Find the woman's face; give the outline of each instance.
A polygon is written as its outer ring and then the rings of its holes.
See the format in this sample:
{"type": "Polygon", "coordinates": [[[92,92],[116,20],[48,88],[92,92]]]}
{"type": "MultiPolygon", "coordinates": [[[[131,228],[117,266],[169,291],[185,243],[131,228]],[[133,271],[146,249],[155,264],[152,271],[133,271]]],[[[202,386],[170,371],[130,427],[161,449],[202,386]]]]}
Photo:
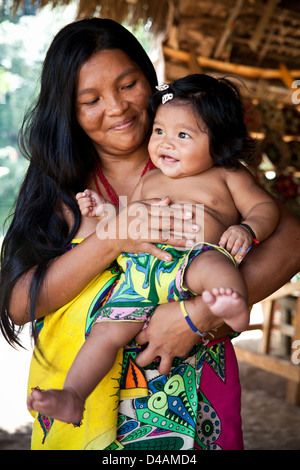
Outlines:
{"type": "Polygon", "coordinates": [[[126,55],[121,49],[99,51],[81,66],[76,93],[76,115],[78,123],[93,142],[100,156],[109,155],[123,155],[132,153],[140,147],[144,142],[149,129],[149,122],[147,112],[147,100],[152,91],[148,81],[139,66],[126,55]]]}

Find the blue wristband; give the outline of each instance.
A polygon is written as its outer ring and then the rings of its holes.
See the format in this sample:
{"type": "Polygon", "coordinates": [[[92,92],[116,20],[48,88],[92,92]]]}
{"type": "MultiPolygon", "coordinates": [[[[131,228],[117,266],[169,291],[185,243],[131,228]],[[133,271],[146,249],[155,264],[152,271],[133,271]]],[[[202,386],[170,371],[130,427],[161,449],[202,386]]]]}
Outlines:
{"type": "Polygon", "coordinates": [[[186,310],[184,303],[184,301],[180,301],[180,307],[184,317],[189,326],[192,330],[195,333],[202,337],[204,337],[208,334],[206,333],[200,333],[191,320],[186,310]]]}

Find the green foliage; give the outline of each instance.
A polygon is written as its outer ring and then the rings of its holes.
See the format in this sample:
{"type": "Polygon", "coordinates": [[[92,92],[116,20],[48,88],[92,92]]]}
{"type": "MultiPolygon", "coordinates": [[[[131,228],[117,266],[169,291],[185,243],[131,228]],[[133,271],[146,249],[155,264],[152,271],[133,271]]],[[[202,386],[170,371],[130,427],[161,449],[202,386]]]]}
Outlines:
{"type": "Polygon", "coordinates": [[[135,25],[130,25],[126,23],[124,23],[124,25],[138,40],[142,45],[146,52],[149,54],[151,46],[151,33],[150,35],[151,22],[150,20],[145,24],[143,20],[139,19],[137,24],[135,25]]]}
{"type": "Polygon", "coordinates": [[[29,103],[29,99],[34,96],[34,90],[36,79],[40,69],[40,63],[33,61],[24,61],[21,54],[24,53],[24,46],[19,34],[13,35],[14,31],[21,26],[6,21],[0,24],[0,237],[4,231],[4,222],[8,215],[14,203],[19,187],[27,166],[26,160],[19,154],[18,145],[18,133],[22,122],[25,109],[29,103]]]}
{"type": "Polygon", "coordinates": [[[1,193],[0,202],[0,229],[1,227],[0,237],[4,231],[6,227],[5,221],[12,210],[13,206],[28,163],[23,157],[18,154],[14,147],[7,147],[0,149],[0,195],[1,193]]]}
{"type": "Polygon", "coordinates": [[[26,2],[25,10],[18,13],[16,17],[10,16],[8,7],[2,8],[2,14],[0,26],[0,238],[9,225],[4,223],[11,212],[28,164],[27,160],[21,155],[18,146],[18,134],[26,111],[35,98],[39,84],[39,78],[42,62],[52,38],[61,27],[74,20],[75,12],[75,7],[52,10],[46,7],[33,16],[34,10],[29,6],[30,2],[26,2]]]}

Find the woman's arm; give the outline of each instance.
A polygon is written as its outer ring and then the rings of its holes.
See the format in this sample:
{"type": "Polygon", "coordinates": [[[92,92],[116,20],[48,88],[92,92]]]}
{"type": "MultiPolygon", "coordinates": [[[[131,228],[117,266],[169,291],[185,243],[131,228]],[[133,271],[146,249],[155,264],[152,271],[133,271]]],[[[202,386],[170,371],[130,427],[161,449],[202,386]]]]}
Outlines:
{"type": "MultiPolygon", "coordinates": [[[[280,215],[280,222],[271,237],[250,251],[240,269],[246,281],[249,292],[249,304],[253,304],[268,296],[287,282],[300,270],[300,221],[286,210],[283,205],[279,203],[280,215]]],[[[148,344],[147,348],[138,356],[137,363],[142,367],[148,365],[157,357],[161,357],[160,373],[168,373],[175,356],[183,357],[189,352],[191,348],[199,339],[197,335],[191,331],[184,319],[180,309],[179,302],[175,302],[158,306],[147,328],[137,335],[136,339],[139,344],[148,344]]],[[[187,310],[193,322],[197,327],[199,331],[207,331],[215,327],[220,323],[220,319],[216,318],[202,301],[201,295],[185,301],[187,310]]]]}
{"type": "MultiPolygon", "coordinates": [[[[104,271],[107,267],[120,253],[116,240],[99,240],[94,232],[75,248],[65,253],[53,261],[49,266],[45,277],[40,288],[38,298],[36,312],[36,318],[39,318],[52,312],[66,303],[72,300],[95,276],[104,271]]],[[[19,280],[14,287],[10,301],[10,319],[17,325],[21,325],[29,322],[29,294],[30,284],[35,268],[33,268],[23,276],[19,280]]]]}
{"type": "Polygon", "coordinates": [[[240,267],[241,272],[247,284],[249,295],[249,304],[252,305],[264,299],[290,280],[300,269],[300,220],[289,212],[281,203],[278,203],[280,214],[280,218],[279,223],[275,231],[269,238],[259,245],[252,248],[243,262],[240,267]]]}

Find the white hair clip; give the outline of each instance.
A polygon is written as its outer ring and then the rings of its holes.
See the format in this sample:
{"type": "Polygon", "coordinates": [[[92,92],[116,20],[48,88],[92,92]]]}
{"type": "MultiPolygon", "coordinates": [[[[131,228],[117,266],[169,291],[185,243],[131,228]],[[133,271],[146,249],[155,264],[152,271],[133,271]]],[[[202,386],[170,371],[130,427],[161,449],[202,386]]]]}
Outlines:
{"type": "Polygon", "coordinates": [[[162,104],[166,104],[165,103],[173,98],[173,93],[167,93],[169,94],[164,94],[162,97],[162,104]]]}
{"type": "Polygon", "coordinates": [[[159,85],[155,87],[158,91],[164,91],[168,89],[169,87],[169,85],[167,84],[161,84],[163,85],[159,85]]]}
{"type": "MultiPolygon", "coordinates": [[[[171,93],[166,93],[168,94],[163,94],[162,99],[162,104],[166,104],[165,103],[173,98],[173,94],[171,93]]],[[[169,85],[167,84],[163,84],[155,87],[157,90],[162,92],[167,90],[169,87],[169,85]]]]}

